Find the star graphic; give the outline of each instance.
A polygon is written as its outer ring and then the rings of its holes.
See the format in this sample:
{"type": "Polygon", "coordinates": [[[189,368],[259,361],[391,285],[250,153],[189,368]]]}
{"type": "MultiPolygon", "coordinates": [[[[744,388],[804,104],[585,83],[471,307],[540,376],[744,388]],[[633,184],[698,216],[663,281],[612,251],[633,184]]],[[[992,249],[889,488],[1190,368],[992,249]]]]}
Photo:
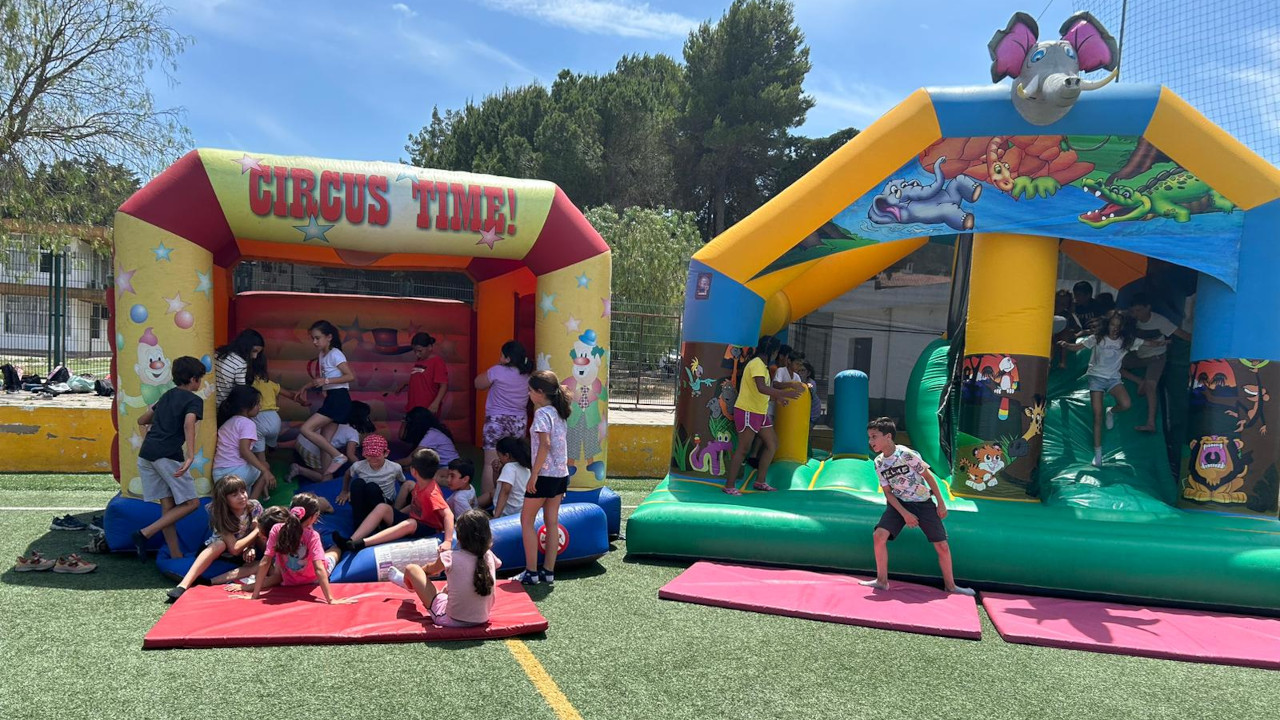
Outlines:
{"type": "Polygon", "coordinates": [[[611,318],[611,298],[607,297],[601,299],[603,305],[603,309],[602,313],[601,318],[611,318]]]}
{"type": "Polygon", "coordinates": [[[231,159],[231,161],[240,165],[241,167],[241,174],[243,175],[251,169],[261,172],[262,168],[260,164],[261,160],[258,158],[251,157],[244,153],[240,159],[231,159]]]}
{"type": "Polygon", "coordinates": [[[558,311],[554,304],[556,295],[554,294],[543,293],[542,298],[539,304],[539,308],[544,312],[544,318],[551,312],[558,311]]]}
{"type": "Polygon", "coordinates": [[[327,243],[331,241],[324,234],[336,225],[323,225],[318,222],[315,216],[311,216],[307,225],[297,226],[292,226],[303,233],[303,241],[306,242],[310,240],[322,240],[327,243]]]}
{"type": "Polygon", "coordinates": [[[205,475],[205,469],[211,460],[204,455],[203,448],[202,448],[197,451],[196,457],[193,460],[191,467],[192,471],[197,474],[205,475]]]}
{"type": "Polygon", "coordinates": [[[166,314],[174,314],[182,311],[191,304],[184,301],[180,298],[180,293],[175,293],[175,296],[171,298],[162,298],[167,302],[168,306],[166,314]]]}
{"type": "Polygon", "coordinates": [[[578,288],[589,288],[590,279],[584,272],[576,278],[578,288]]]}
{"type": "Polygon", "coordinates": [[[139,450],[143,441],[143,437],[135,430],[129,439],[129,442],[134,451],[139,450]]]}
{"type": "Polygon", "coordinates": [[[397,183],[402,181],[406,179],[413,180],[417,180],[417,175],[410,173],[400,173],[396,178],[397,183]]]}
{"type": "Polygon", "coordinates": [[[152,249],[156,262],[158,262],[162,260],[171,262],[171,254],[174,248],[170,248],[164,245],[162,240],[159,245],[152,249]]]}
{"type": "Polygon", "coordinates": [[[130,293],[137,294],[132,284],[133,275],[138,271],[137,269],[125,271],[122,266],[117,266],[117,273],[115,279],[115,286],[117,291],[122,295],[126,293],[130,293]]]}
{"type": "Polygon", "coordinates": [[[481,239],[474,244],[479,245],[485,245],[491,250],[493,250],[495,244],[504,239],[498,235],[496,231],[492,229],[488,229],[481,233],[481,239]]]}
{"type": "Polygon", "coordinates": [[[581,321],[576,318],[571,314],[568,319],[564,324],[568,333],[575,333],[579,330],[581,321]]]}
{"type": "Polygon", "coordinates": [[[208,299],[211,297],[212,282],[211,281],[211,273],[202,272],[197,270],[196,272],[198,281],[194,291],[197,292],[204,293],[208,299]]]}
{"type": "Polygon", "coordinates": [[[368,331],[360,326],[358,316],[353,319],[353,324],[340,328],[344,331],[343,344],[352,344],[358,346],[363,343],[363,334],[368,331]]]}

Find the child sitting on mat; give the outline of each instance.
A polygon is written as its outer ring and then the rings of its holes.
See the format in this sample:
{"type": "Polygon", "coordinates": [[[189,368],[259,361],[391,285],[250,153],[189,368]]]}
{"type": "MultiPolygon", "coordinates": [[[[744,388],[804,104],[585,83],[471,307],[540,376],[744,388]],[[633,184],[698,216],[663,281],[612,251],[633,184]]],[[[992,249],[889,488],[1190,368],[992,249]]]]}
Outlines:
{"type": "Polygon", "coordinates": [[[433,624],[443,627],[472,627],[487,623],[495,602],[494,586],[496,582],[496,572],[502,562],[491,552],[492,536],[488,517],[482,511],[470,510],[460,516],[457,522],[458,550],[451,550],[448,544],[441,546],[438,560],[425,568],[416,564],[409,564],[403,573],[392,566],[389,573],[390,581],[417,594],[433,624]],[[439,593],[429,578],[443,571],[446,577],[446,588],[439,593]]]}
{"type": "Polygon", "coordinates": [[[314,525],[320,516],[321,505],[317,497],[309,493],[299,493],[293,497],[288,513],[280,523],[271,528],[262,560],[258,567],[251,599],[258,599],[262,591],[278,584],[286,586],[319,584],[328,604],[350,604],[354,599],[333,599],[329,584],[329,575],[341,554],[337,549],[325,551],[314,525]]]}
{"type": "Polygon", "coordinates": [[[404,512],[388,503],[379,504],[349,538],[334,532],[335,544],[344,551],[358,551],[366,547],[389,542],[407,537],[418,538],[430,537],[443,530],[444,535],[443,546],[449,547],[453,540],[454,516],[434,479],[440,467],[438,455],[430,448],[419,448],[411,455],[411,473],[414,479],[412,494],[404,512]],[[381,525],[389,525],[385,530],[374,533],[381,525]]]}
{"type": "MultiPolygon", "coordinates": [[[[219,557],[228,556],[235,561],[243,563],[242,567],[217,578],[222,582],[237,578],[243,569],[245,576],[251,572],[256,558],[256,547],[260,538],[257,521],[264,510],[258,500],[249,498],[246,483],[236,475],[228,475],[216,481],[209,509],[209,517],[212,533],[205,542],[205,546],[181,581],[167,592],[167,602],[172,603],[181,597],[219,557]]],[[[246,386],[236,386],[233,391],[246,386]]]]}
{"type": "Polygon", "coordinates": [[[867,429],[870,449],[877,454],[873,463],[888,506],[876,526],[873,537],[877,579],[860,582],[885,591],[888,587],[888,543],[894,539],[904,527],[920,527],[937,552],[945,591],[972,596],[976,593],[971,589],[957,586],[954,580],[950,550],[942,520],[947,516],[947,509],[934,476],[919,454],[906,446],[895,444],[896,426],[892,419],[881,417],[869,423],[867,429]],[[931,493],[937,504],[931,500],[931,493]]]}

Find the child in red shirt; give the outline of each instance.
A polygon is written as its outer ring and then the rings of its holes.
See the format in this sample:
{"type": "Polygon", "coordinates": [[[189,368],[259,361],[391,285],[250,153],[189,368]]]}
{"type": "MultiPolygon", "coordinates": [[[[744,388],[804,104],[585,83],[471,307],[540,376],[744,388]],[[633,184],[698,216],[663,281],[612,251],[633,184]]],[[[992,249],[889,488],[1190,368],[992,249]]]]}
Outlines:
{"type": "Polygon", "coordinates": [[[411,456],[411,473],[414,479],[412,496],[403,512],[388,503],[379,504],[365,519],[349,539],[334,532],[334,543],[344,551],[358,551],[366,547],[390,542],[404,538],[417,538],[432,537],[438,532],[444,532],[443,546],[452,546],[454,527],[454,516],[434,479],[439,466],[439,456],[429,448],[418,448],[411,456]],[[385,523],[389,527],[379,532],[373,532],[385,523]]]}
{"type": "Polygon", "coordinates": [[[426,408],[438,416],[442,407],[448,384],[448,374],[445,362],[435,351],[434,346],[437,340],[426,332],[415,334],[411,342],[416,359],[407,384],[408,396],[405,411],[408,412],[418,407],[426,408]]]}

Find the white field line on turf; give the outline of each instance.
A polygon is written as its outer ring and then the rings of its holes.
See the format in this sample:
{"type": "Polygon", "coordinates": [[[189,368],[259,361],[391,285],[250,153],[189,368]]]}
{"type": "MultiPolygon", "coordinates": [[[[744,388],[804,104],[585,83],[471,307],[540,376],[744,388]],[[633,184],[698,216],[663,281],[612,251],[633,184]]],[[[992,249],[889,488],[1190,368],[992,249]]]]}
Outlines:
{"type": "Polygon", "coordinates": [[[0,511],[10,511],[14,512],[31,511],[38,511],[43,512],[47,511],[62,512],[81,512],[102,511],[103,507],[51,507],[11,506],[0,506],[0,511]]]}

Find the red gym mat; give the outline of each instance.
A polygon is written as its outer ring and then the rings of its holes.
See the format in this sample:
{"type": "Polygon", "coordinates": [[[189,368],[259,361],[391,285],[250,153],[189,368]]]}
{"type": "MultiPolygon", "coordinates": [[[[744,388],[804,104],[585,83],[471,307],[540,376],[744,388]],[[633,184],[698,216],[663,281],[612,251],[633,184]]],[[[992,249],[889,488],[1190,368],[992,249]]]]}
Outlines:
{"type": "Polygon", "coordinates": [[[659,598],[728,608],[884,629],[969,639],[981,639],[981,626],[974,598],[915,584],[894,581],[887,592],[859,585],[860,577],[798,570],[741,566],[699,561],[659,590],[659,598]]]}
{"type": "Polygon", "coordinates": [[[354,598],[358,601],[349,605],[327,605],[318,586],[279,587],[266,591],[257,602],[233,597],[222,587],[195,587],[185,593],[145,635],[143,649],[235,647],[243,646],[441,641],[502,638],[546,631],[548,623],[519,583],[511,580],[496,584],[497,598],[489,624],[470,628],[441,628],[423,617],[421,604],[413,593],[388,582],[360,583],[335,583],[330,585],[334,598],[354,598]]]}
{"type": "Polygon", "coordinates": [[[1011,595],[983,592],[982,602],[1000,635],[1008,642],[1148,657],[1275,669],[1280,669],[1280,620],[1191,610],[1151,608],[1102,602],[1011,595]]]}

